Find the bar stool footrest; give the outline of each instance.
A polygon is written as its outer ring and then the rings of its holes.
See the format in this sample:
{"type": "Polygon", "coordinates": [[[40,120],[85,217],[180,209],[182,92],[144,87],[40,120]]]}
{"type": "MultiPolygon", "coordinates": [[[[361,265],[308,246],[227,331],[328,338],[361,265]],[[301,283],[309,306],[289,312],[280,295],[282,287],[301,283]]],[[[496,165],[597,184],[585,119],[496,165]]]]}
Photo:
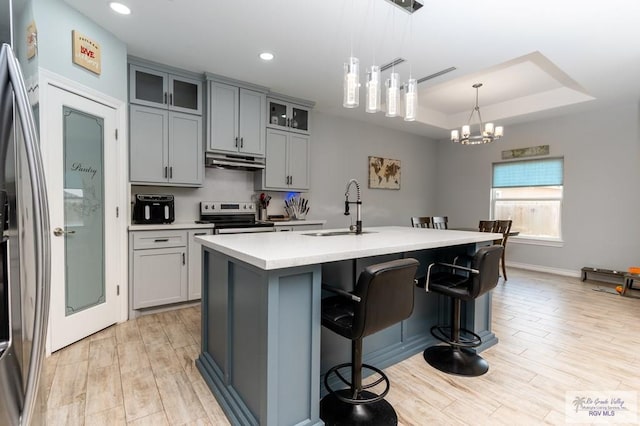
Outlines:
{"type": "Polygon", "coordinates": [[[388,394],[390,387],[390,383],[386,374],[381,370],[373,366],[366,364],[362,364],[362,369],[368,369],[378,374],[380,378],[363,386],[356,398],[352,398],[353,392],[351,389],[336,390],[330,387],[328,381],[329,377],[334,374],[346,385],[352,388],[352,383],[349,382],[339,370],[349,367],[352,368],[353,363],[343,363],[333,367],[325,373],[324,383],[325,387],[329,393],[344,403],[358,405],[375,403],[382,400],[388,394]],[[385,389],[378,395],[363,390],[376,386],[385,381],[385,389]],[[363,396],[367,393],[367,397],[363,396]]]}
{"type": "Polygon", "coordinates": [[[478,346],[482,343],[481,337],[477,334],[467,329],[461,328],[459,332],[459,341],[455,342],[451,340],[451,326],[440,326],[436,325],[431,328],[431,334],[437,339],[451,346],[462,348],[474,348],[478,346]]]}

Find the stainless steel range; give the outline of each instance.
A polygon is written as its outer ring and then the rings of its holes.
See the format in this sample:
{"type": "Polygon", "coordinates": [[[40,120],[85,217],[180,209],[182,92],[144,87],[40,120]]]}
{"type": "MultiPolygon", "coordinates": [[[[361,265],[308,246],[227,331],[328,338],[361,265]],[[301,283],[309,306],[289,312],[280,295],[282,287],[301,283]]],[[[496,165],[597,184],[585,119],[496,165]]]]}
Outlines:
{"type": "Polygon", "coordinates": [[[271,232],[275,230],[273,223],[256,222],[256,202],[246,201],[239,202],[235,201],[202,201],[200,204],[200,219],[196,223],[214,224],[214,234],[233,234],[242,233],[271,232]]]}

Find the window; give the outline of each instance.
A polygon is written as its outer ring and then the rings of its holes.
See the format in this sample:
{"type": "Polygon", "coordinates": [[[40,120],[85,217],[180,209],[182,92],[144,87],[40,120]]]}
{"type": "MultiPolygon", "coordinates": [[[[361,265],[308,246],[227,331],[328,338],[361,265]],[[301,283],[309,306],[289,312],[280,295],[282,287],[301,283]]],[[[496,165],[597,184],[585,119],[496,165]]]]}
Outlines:
{"type": "Polygon", "coordinates": [[[561,212],[563,193],[563,158],[550,158],[545,159],[518,161],[503,163],[494,163],[493,168],[493,176],[491,208],[493,219],[512,219],[512,230],[519,232],[519,237],[542,240],[555,241],[561,241],[561,212]]]}

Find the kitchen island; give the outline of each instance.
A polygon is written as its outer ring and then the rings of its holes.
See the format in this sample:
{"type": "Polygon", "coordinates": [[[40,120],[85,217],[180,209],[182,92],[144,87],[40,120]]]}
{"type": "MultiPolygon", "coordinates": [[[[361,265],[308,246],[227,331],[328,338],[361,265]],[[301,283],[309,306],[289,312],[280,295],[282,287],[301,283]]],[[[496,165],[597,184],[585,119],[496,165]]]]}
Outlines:
{"type": "MultiPolygon", "coordinates": [[[[334,231],[244,234],[197,237],[203,246],[202,341],[201,353],[196,365],[233,424],[288,425],[304,425],[323,424],[319,417],[319,403],[321,392],[321,375],[332,365],[350,360],[350,342],[322,329],[320,321],[321,283],[326,282],[350,290],[361,270],[368,265],[402,257],[413,257],[419,260],[422,274],[434,259],[450,260],[458,253],[473,254],[477,248],[499,238],[500,234],[401,227],[365,228],[363,235],[357,235],[334,231]]],[[[364,362],[385,368],[419,352],[435,342],[430,333],[431,325],[448,322],[448,300],[416,288],[414,313],[408,320],[366,338],[364,342],[364,362]]],[[[498,342],[490,329],[491,295],[487,295],[464,305],[464,326],[483,337],[483,349],[498,342]]]]}

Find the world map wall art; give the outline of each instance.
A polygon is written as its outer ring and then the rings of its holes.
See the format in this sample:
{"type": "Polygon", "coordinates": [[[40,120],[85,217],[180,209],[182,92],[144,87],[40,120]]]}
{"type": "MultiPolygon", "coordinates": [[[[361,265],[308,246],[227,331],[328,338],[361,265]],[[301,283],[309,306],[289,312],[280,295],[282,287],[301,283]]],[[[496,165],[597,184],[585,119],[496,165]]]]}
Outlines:
{"type": "Polygon", "coordinates": [[[401,168],[401,164],[400,160],[389,159],[381,157],[369,156],[369,188],[380,189],[400,189],[401,168]]]}

